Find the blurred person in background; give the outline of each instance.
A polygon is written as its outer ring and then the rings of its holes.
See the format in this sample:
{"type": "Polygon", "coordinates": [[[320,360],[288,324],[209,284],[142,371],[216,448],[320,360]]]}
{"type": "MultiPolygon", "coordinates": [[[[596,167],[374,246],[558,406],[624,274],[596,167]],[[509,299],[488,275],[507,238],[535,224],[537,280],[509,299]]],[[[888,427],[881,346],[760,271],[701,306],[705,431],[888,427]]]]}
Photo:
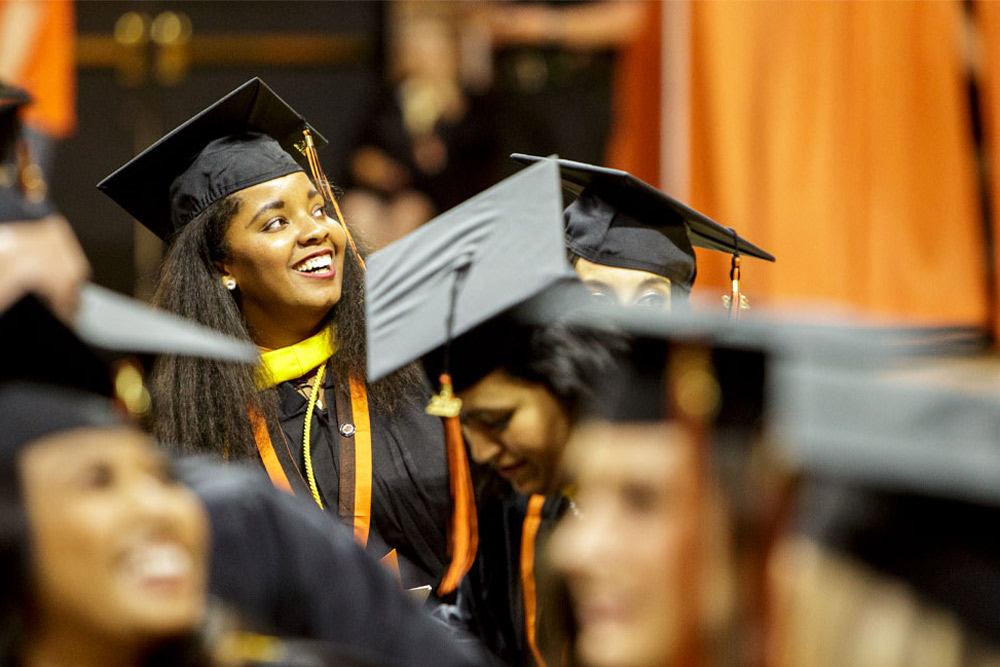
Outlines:
{"type": "Polygon", "coordinates": [[[614,0],[559,2],[496,0],[476,8],[472,13],[470,31],[482,31],[492,53],[494,120],[501,156],[516,152],[558,156],[593,164],[604,163],[613,120],[613,82],[617,53],[638,36],[647,8],[642,2],[621,2],[614,0]]]}
{"type": "Polygon", "coordinates": [[[493,129],[489,123],[490,113],[482,96],[466,85],[461,76],[459,21],[463,8],[452,3],[400,2],[385,5],[390,18],[388,86],[369,114],[349,163],[349,187],[342,200],[346,215],[378,249],[486,188],[493,180],[497,156],[492,146],[493,129]]]}
{"type": "MultiPolygon", "coordinates": [[[[717,471],[701,467],[698,437],[670,406],[671,376],[667,363],[677,351],[668,350],[665,336],[635,340],[625,362],[604,378],[571,438],[564,457],[565,473],[571,483],[573,508],[556,527],[546,549],[549,589],[542,594],[550,608],[544,651],[552,665],[562,655],[571,656],[570,664],[591,667],[656,667],[690,663],[713,665],[739,664],[739,644],[735,641],[736,611],[738,607],[732,498],[717,471]]],[[[752,422],[737,414],[756,412],[754,399],[745,403],[722,385],[722,402],[730,402],[736,438],[731,444],[742,450],[752,448],[752,422]]],[[[737,357],[715,357],[715,369],[736,366],[750,378],[763,378],[753,363],[737,357]]],[[[760,391],[750,379],[751,395],[760,391]]]]}

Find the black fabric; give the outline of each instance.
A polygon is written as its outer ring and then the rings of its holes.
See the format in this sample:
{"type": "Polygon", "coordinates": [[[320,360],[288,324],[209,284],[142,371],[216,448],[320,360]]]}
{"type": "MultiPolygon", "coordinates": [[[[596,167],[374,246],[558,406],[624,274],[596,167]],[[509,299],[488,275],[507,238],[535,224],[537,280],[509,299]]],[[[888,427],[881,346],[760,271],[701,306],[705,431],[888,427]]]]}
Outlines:
{"type": "Polygon", "coordinates": [[[961,501],[908,494],[887,493],[859,487],[849,487],[832,483],[812,482],[804,495],[799,528],[817,540],[865,563],[883,573],[905,581],[924,599],[953,611],[967,627],[996,646],[1000,646],[1000,537],[995,528],[1000,520],[1000,509],[961,501]]]}
{"type": "Polygon", "coordinates": [[[305,170],[271,137],[257,132],[223,137],[210,142],[198,155],[189,168],[179,175],[170,186],[171,220],[175,229],[181,228],[213,203],[243,189],[293,173],[305,170]]]}
{"type": "Polygon", "coordinates": [[[238,610],[260,632],[328,641],[326,655],[337,657],[331,664],[451,666],[482,664],[473,646],[456,643],[448,630],[426,614],[400,590],[394,578],[354,542],[351,532],[309,505],[308,499],[292,497],[273,488],[261,472],[234,465],[221,466],[201,458],[182,460],[177,467],[181,479],[192,488],[206,506],[211,524],[212,547],[210,585],[212,594],[238,610]]]}
{"type": "Polygon", "coordinates": [[[294,171],[291,165],[296,159],[301,166],[307,166],[305,155],[300,148],[304,139],[302,129],[310,129],[316,148],[326,146],[326,140],[259,78],[254,78],[231,92],[166,135],[99,183],[98,188],[114,200],[140,222],[164,240],[168,240],[178,227],[188,222],[210,204],[225,195],[294,171]],[[198,156],[217,140],[225,137],[232,138],[212,147],[203,159],[198,156]],[[260,135],[267,135],[276,145],[261,141],[260,135]],[[276,150],[286,152],[286,156],[277,155],[276,150]]]}
{"type": "MultiPolygon", "coordinates": [[[[451,516],[451,498],[443,429],[440,419],[425,414],[424,409],[431,395],[430,388],[425,385],[410,395],[393,415],[370,412],[373,472],[371,529],[367,550],[376,559],[396,548],[404,589],[427,585],[436,587],[448,563],[446,530],[451,516]]],[[[336,515],[339,495],[339,441],[334,377],[324,378],[324,409],[314,411],[311,433],[311,455],[315,479],[325,508],[336,515]]],[[[284,442],[273,442],[276,451],[287,443],[297,470],[304,470],[302,443],[307,399],[296,390],[291,381],[278,385],[280,424],[284,442]]]]}
{"type": "MultiPolygon", "coordinates": [[[[503,488],[477,499],[480,539],[476,561],[460,585],[456,603],[450,610],[449,621],[461,630],[478,638],[503,664],[512,667],[535,667],[535,662],[527,640],[520,567],[523,526],[527,512],[529,498],[516,492],[504,482],[503,488]]],[[[536,540],[536,560],[541,550],[539,546],[568,508],[568,500],[559,494],[547,498],[542,510],[541,522],[536,540]]]]}
{"type": "Polygon", "coordinates": [[[657,217],[636,216],[609,204],[591,189],[585,191],[564,211],[567,247],[576,254],[594,263],[622,268],[646,271],[661,275],[686,291],[690,291],[696,275],[696,258],[683,219],[675,213],[668,216],[673,222],[657,217]]]}
{"type": "Polygon", "coordinates": [[[10,470],[23,448],[40,439],[59,432],[88,427],[112,427],[120,424],[108,399],[81,391],[43,383],[42,382],[0,382],[0,467],[10,470]]]}

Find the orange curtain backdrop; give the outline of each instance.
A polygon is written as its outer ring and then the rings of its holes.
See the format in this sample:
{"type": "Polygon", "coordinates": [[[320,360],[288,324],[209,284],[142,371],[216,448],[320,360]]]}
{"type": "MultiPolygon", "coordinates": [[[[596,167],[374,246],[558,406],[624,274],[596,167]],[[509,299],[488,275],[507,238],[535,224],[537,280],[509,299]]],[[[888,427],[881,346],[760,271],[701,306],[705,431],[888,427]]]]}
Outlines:
{"type": "MultiPolygon", "coordinates": [[[[72,0],[31,0],[42,13],[41,24],[36,41],[21,73],[12,83],[29,91],[33,98],[33,103],[24,110],[23,119],[25,123],[52,137],[63,138],[72,133],[76,126],[75,34],[76,30],[74,5],[72,0]]],[[[0,13],[6,4],[26,0],[0,0],[0,13]]]]}
{"type": "MultiPolygon", "coordinates": [[[[963,11],[959,2],[718,2],[691,3],[692,51],[691,204],[778,256],[774,266],[750,258],[744,262],[744,291],[754,300],[775,304],[798,302],[855,306],[876,314],[917,322],[984,323],[986,319],[986,278],[976,191],[972,140],[960,42],[963,11]]],[[[726,285],[728,258],[700,252],[697,291],[726,285]]]]}
{"type": "Polygon", "coordinates": [[[606,162],[607,166],[628,171],[644,181],[656,185],[661,180],[658,147],[660,142],[661,70],[661,3],[645,1],[642,26],[636,38],[620,52],[616,66],[614,85],[615,95],[614,123],[609,143],[606,162]]]}
{"type": "MultiPolygon", "coordinates": [[[[974,11],[981,49],[977,55],[980,66],[981,106],[983,111],[984,141],[987,151],[986,155],[990,169],[987,173],[988,183],[991,192],[994,256],[995,265],[1000,268],[1000,2],[975,2],[974,11]]],[[[995,339],[1000,340],[1000,313],[994,313],[996,319],[993,323],[995,339]]],[[[994,276],[998,281],[994,288],[1000,293],[1000,276],[994,276]]]]}

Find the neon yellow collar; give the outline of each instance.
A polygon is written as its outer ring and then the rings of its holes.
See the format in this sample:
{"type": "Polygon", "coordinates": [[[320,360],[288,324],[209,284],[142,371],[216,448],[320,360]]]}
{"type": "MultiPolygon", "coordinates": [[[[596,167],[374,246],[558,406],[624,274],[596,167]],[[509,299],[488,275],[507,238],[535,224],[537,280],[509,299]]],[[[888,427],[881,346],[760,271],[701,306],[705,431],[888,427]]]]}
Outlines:
{"type": "Polygon", "coordinates": [[[336,351],[337,347],[332,327],[325,327],[318,334],[293,345],[261,353],[261,359],[256,378],[258,388],[263,389],[275,386],[283,382],[304,376],[328,360],[336,351]]]}

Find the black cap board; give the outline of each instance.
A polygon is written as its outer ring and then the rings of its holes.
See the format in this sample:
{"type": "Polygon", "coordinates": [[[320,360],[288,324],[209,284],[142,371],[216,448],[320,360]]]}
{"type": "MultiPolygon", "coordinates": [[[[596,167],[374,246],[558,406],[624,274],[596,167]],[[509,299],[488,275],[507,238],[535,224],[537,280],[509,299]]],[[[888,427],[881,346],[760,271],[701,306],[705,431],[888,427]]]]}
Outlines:
{"type": "Polygon", "coordinates": [[[562,236],[561,203],[557,165],[551,161],[543,161],[511,177],[440,216],[400,240],[373,254],[368,260],[367,291],[369,378],[374,381],[438,348],[492,318],[528,300],[552,286],[574,277],[566,259],[562,236]]]}
{"type": "Polygon", "coordinates": [[[141,223],[165,240],[213,203],[239,190],[308,168],[302,131],[309,128],[316,148],[328,143],[291,107],[278,96],[260,78],[254,78],[228,94],[159,140],[98,184],[98,188],[114,200],[141,223]]]}
{"type": "MultiPolygon", "coordinates": [[[[773,256],[710,218],[624,171],[567,160],[558,159],[563,187],[576,198],[565,210],[566,242],[568,248],[579,256],[599,264],[649,271],[668,278],[682,288],[689,289],[694,280],[696,268],[692,246],[775,261],[773,256]]],[[[523,164],[530,164],[546,158],[515,153],[510,157],[523,164]]]]}

